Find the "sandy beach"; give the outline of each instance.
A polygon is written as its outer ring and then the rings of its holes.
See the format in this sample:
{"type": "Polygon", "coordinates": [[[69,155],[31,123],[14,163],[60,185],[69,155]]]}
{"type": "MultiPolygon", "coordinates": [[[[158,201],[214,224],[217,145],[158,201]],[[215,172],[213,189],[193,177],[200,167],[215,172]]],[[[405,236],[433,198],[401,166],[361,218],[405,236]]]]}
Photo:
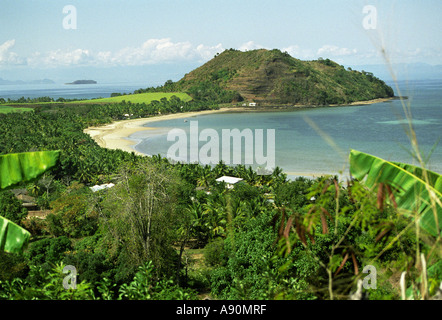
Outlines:
{"type": "Polygon", "coordinates": [[[132,119],[117,121],[103,126],[95,127],[90,127],[84,130],[83,132],[88,134],[96,141],[99,146],[110,149],[118,149],[129,152],[135,152],[136,154],[145,156],[146,155],[137,151],[132,147],[138,142],[128,139],[129,136],[136,132],[157,129],[144,126],[146,124],[152,122],[193,117],[199,115],[227,112],[236,112],[253,111],[250,109],[238,107],[232,108],[221,108],[217,110],[206,110],[202,111],[181,113],[162,115],[145,118],[132,119]]]}
{"type": "MultiPolygon", "coordinates": [[[[135,132],[157,129],[144,126],[146,124],[152,122],[193,117],[199,115],[227,112],[256,112],[272,110],[273,108],[227,107],[226,107],[215,110],[209,110],[161,115],[144,118],[132,119],[117,121],[103,126],[86,128],[83,132],[88,134],[96,141],[99,146],[110,149],[118,149],[129,152],[135,152],[136,154],[145,156],[146,155],[137,151],[132,147],[138,142],[127,138],[135,132]]],[[[366,105],[388,101],[395,98],[382,98],[373,100],[356,102],[348,105],[366,105]]],[[[296,108],[308,107],[310,106],[293,106],[296,108]]]]}

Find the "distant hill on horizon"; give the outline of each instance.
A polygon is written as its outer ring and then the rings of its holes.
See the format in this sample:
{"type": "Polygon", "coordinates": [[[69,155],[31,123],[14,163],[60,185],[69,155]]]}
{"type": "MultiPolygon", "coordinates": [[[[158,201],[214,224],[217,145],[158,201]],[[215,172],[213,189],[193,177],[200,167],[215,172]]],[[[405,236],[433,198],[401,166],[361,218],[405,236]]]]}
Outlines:
{"type": "Polygon", "coordinates": [[[302,61],[276,49],[272,50],[260,49],[243,52],[235,49],[230,49],[223,52],[201,66],[188,73],[180,80],[173,84],[169,82],[167,88],[188,93],[193,97],[203,99],[205,94],[212,95],[217,92],[232,100],[222,102],[237,102],[241,101],[256,102],[262,105],[319,105],[344,104],[381,98],[394,97],[394,90],[384,82],[369,72],[353,70],[340,65],[329,59],[322,59],[310,61],[302,61]],[[231,93],[227,95],[222,91],[231,93]]]}
{"type": "Polygon", "coordinates": [[[93,80],[77,80],[75,81],[74,81],[70,83],[65,83],[65,84],[69,85],[73,85],[90,84],[97,84],[97,81],[93,80]]]}
{"type": "Polygon", "coordinates": [[[30,81],[16,80],[15,81],[7,80],[0,78],[0,85],[16,85],[35,84],[52,84],[56,83],[54,81],[49,79],[33,80],[30,81]]]}
{"type": "Polygon", "coordinates": [[[356,65],[346,65],[346,67],[351,67],[355,69],[369,71],[376,75],[377,77],[382,79],[388,83],[395,81],[407,81],[438,80],[442,80],[442,65],[434,65],[426,63],[391,63],[391,69],[386,64],[378,64],[356,65]],[[395,78],[394,78],[390,71],[393,70],[395,78]]]}

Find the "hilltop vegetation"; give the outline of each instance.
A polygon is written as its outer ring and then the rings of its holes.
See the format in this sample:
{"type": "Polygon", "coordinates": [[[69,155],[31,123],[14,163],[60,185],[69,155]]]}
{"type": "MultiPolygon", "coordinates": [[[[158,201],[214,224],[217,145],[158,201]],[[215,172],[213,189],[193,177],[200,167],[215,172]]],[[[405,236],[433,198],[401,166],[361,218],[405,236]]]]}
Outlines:
{"type": "Polygon", "coordinates": [[[205,99],[222,103],[239,102],[244,100],[258,102],[262,105],[320,105],[343,104],[380,98],[394,97],[393,89],[369,72],[346,69],[342,66],[328,59],[322,59],[311,61],[302,61],[292,57],[288,53],[284,53],[279,50],[267,50],[263,49],[244,52],[232,49],[225,51],[203,65],[187,74],[177,82],[169,82],[155,90],[162,91],[174,90],[186,92],[196,99],[205,99]]]}

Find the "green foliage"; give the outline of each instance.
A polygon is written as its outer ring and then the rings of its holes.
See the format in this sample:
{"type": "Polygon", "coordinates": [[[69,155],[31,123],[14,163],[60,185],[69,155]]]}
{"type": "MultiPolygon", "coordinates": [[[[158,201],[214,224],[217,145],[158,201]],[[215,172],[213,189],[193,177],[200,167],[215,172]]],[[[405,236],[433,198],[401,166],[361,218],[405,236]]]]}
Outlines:
{"type": "Polygon", "coordinates": [[[26,230],[18,225],[5,218],[0,215],[0,251],[3,251],[13,253],[18,253],[22,252],[23,248],[28,244],[30,237],[30,233],[26,230]]]}
{"type": "Polygon", "coordinates": [[[308,192],[313,183],[313,181],[307,178],[301,177],[297,177],[294,181],[290,181],[286,183],[278,185],[275,191],[275,202],[276,206],[281,207],[283,206],[298,210],[311,202],[307,197],[308,192]]]}
{"type": "Polygon", "coordinates": [[[178,261],[176,254],[171,245],[176,239],[176,232],[179,227],[174,221],[176,221],[179,189],[182,184],[178,177],[172,172],[160,167],[153,166],[148,163],[141,163],[134,166],[129,166],[120,171],[119,183],[108,191],[101,204],[102,209],[101,222],[111,240],[128,254],[128,264],[138,266],[149,260],[153,262],[157,272],[171,275],[178,261]],[[121,201],[122,197],[126,201],[121,201]]]}
{"type": "Polygon", "coordinates": [[[59,157],[60,151],[40,151],[36,152],[12,153],[0,155],[0,188],[2,189],[16,185],[16,184],[34,179],[52,167],[57,163],[59,157]]]}
{"type": "Polygon", "coordinates": [[[440,174],[419,168],[411,165],[388,161],[354,150],[350,151],[350,168],[352,175],[356,178],[361,180],[367,176],[365,183],[370,189],[379,186],[378,192],[382,197],[384,192],[388,192],[389,196],[394,197],[395,205],[407,216],[419,216],[419,223],[422,229],[426,231],[433,236],[437,236],[441,234],[442,208],[442,177],[440,174]],[[382,191],[385,185],[386,191],[382,191]]]}
{"type": "Polygon", "coordinates": [[[37,267],[31,266],[32,282],[18,278],[11,281],[0,281],[0,299],[15,300],[86,300],[93,299],[94,296],[90,284],[85,282],[77,283],[76,288],[67,290],[63,287],[63,279],[67,276],[63,272],[64,264],[61,263],[56,265],[47,272],[37,267]]]}
{"type": "Polygon", "coordinates": [[[25,253],[26,258],[29,260],[29,265],[40,266],[45,270],[52,268],[52,266],[62,261],[68,251],[72,250],[72,245],[71,240],[65,236],[61,236],[56,238],[45,238],[31,243],[28,249],[25,253]]]}
{"type": "Polygon", "coordinates": [[[224,248],[225,254],[228,258],[227,262],[212,271],[210,280],[211,282],[212,293],[220,299],[262,299],[268,294],[271,280],[265,274],[271,271],[274,267],[271,257],[274,250],[273,246],[276,235],[273,230],[269,228],[272,218],[271,212],[268,212],[255,218],[248,220],[241,228],[241,229],[231,233],[224,242],[224,248]]]}
{"type": "MultiPolygon", "coordinates": [[[[182,79],[171,86],[176,90],[185,91],[191,95],[194,99],[204,101],[214,101],[219,103],[241,102],[246,96],[248,100],[256,100],[263,104],[315,105],[346,104],[357,101],[363,101],[372,99],[394,97],[394,92],[390,87],[372,74],[367,72],[349,71],[329,59],[320,59],[316,61],[301,61],[292,57],[288,53],[284,53],[276,49],[272,50],[261,49],[244,52],[233,50],[226,50],[200,67],[185,75],[182,79]]],[[[164,87],[157,90],[163,91],[164,87]]]]}
{"type": "Polygon", "coordinates": [[[13,253],[9,253],[0,251],[0,281],[10,281],[16,278],[25,278],[27,274],[27,270],[28,268],[26,263],[26,259],[24,258],[22,254],[13,253]]]}
{"type": "MultiPolygon", "coordinates": [[[[380,269],[400,271],[413,269],[413,255],[419,247],[429,255],[439,256],[432,248],[416,241],[415,230],[411,229],[410,219],[397,213],[394,205],[389,203],[357,181],[353,181],[344,188],[335,178],[319,178],[310,188],[307,198],[314,196],[315,200],[308,204],[294,210],[287,206],[281,208],[278,236],[278,244],[277,257],[287,257],[287,261],[279,270],[279,272],[307,282],[315,296],[320,299],[346,298],[356,280],[361,277],[361,269],[366,265],[375,265],[380,276],[380,269]]],[[[385,287],[373,296],[397,297],[398,293],[385,287]]],[[[378,281],[386,283],[387,273],[383,273],[378,281]]]]}
{"type": "MultiPolygon", "coordinates": [[[[43,151],[41,152],[11,153],[0,156],[0,189],[8,188],[20,183],[35,179],[57,163],[60,151],[43,151]]],[[[18,225],[0,215],[0,251],[4,251],[14,253],[21,252],[28,242],[30,238],[30,233],[18,225]]],[[[2,195],[2,203],[3,209],[9,211],[5,215],[9,215],[15,220],[21,219],[24,212],[17,214],[18,209],[14,208],[14,202],[2,195]],[[13,207],[11,208],[11,201],[13,207]]],[[[15,202],[15,207],[18,205],[15,202]]]]}
{"type": "MultiPolygon", "coordinates": [[[[300,101],[325,104],[350,102],[352,98],[365,99],[391,93],[371,73],[346,70],[329,60],[303,63],[277,50],[261,50],[244,53],[230,49],[215,58],[216,62],[187,76],[184,82],[167,81],[162,87],[141,89],[137,92],[177,92],[186,87],[196,100],[185,102],[176,97],[138,104],[128,101],[112,104],[42,104],[29,114],[0,114],[1,153],[24,152],[35,150],[61,150],[62,156],[50,172],[25,186],[41,206],[52,209],[53,213],[33,228],[31,243],[24,255],[0,252],[0,299],[197,299],[196,293],[187,286],[209,291],[216,299],[346,299],[358,279],[364,266],[370,264],[378,267],[378,290],[367,291],[370,299],[398,299],[398,284],[389,281],[407,270],[407,285],[416,298],[432,296],[441,281],[439,243],[417,232],[412,217],[400,214],[395,206],[400,200],[390,198],[387,188],[380,193],[355,180],[345,184],[332,177],[288,181],[279,167],[270,175],[260,175],[245,166],[227,166],[221,162],[214,167],[182,163],[174,164],[158,156],[146,158],[118,150],[101,149],[83,130],[88,127],[123,119],[126,113],[138,117],[211,108],[217,104],[241,99],[240,94],[224,86],[241,76],[239,65],[247,64],[246,72],[264,72],[270,77],[277,77],[284,63],[290,68],[290,79],[279,84],[274,93],[289,102],[300,101]],[[77,267],[80,285],[77,290],[65,290],[61,284],[63,263],[77,267]],[[223,174],[243,178],[245,182],[230,189],[214,181],[223,174]],[[115,182],[114,188],[92,194],[88,185],[115,182]],[[422,252],[428,261],[426,281],[420,266],[422,252]],[[193,258],[194,252],[204,252],[204,259],[193,258]],[[44,239],[46,228],[53,237],[44,239]],[[264,69],[262,61],[271,61],[264,69]]],[[[20,221],[22,209],[10,193],[0,193],[0,209],[20,221]]],[[[427,171],[427,180],[437,190],[433,174],[427,171]]],[[[414,174],[422,177],[424,172],[413,169],[414,174]]],[[[28,227],[36,221],[26,221],[28,227]]],[[[411,167],[399,166],[406,171],[411,167]]]]}
{"type": "Polygon", "coordinates": [[[109,98],[104,98],[82,101],[82,103],[121,103],[123,100],[127,102],[136,103],[140,104],[143,103],[148,104],[155,100],[160,100],[165,98],[166,104],[168,100],[172,100],[174,102],[187,102],[191,101],[191,97],[184,93],[178,92],[148,92],[146,93],[139,93],[120,95],[122,94],[114,94],[109,98]]]}
{"type": "MultiPolygon", "coordinates": [[[[22,112],[26,112],[33,111],[33,109],[28,107],[22,107],[4,106],[0,106],[0,114],[3,113],[3,114],[16,112],[20,113],[22,112]]],[[[5,102],[2,102],[2,98],[0,98],[0,103],[3,103],[5,102]]]]}
{"type": "Polygon", "coordinates": [[[48,227],[51,233],[55,236],[65,235],[74,238],[85,236],[93,235],[98,228],[98,214],[95,208],[93,195],[89,188],[77,183],[73,183],[61,196],[51,203],[52,213],[47,218],[49,222],[48,227]]]}
{"type": "Polygon", "coordinates": [[[0,191],[0,215],[9,220],[19,225],[20,225],[22,220],[26,217],[28,213],[26,208],[23,207],[21,201],[17,199],[13,193],[9,191],[0,191]]]}
{"type": "Polygon", "coordinates": [[[126,119],[125,114],[131,114],[133,118],[148,117],[160,114],[205,110],[218,107],[217,105],[194,101],[184,102],[172,96],[168,101],[136,104],[129,102],[124,102],[112,104],[47,104],[35,108],[35,112],[23,114],[0,114],[0,134],[2,138],[2,144],[0,144],[0,153],[21,153],[36,150],[60,150],[63,155],[59,160],[51,172],[55,181],[63,181],[67,186],[72,179],[84,183],[108,183],[111,175],[115,173],[124,162],[135,162],[142,157],[119,150],[110,150],[99,147],[89,135],[82,131],[88,127],[101,125],[116,120],[126,119]],[[17,139],[18,135],[22,139],[17,139]]]}
{"type": "Polygon", "coordinates": [[[226,258],[226,253],[224,247],[224,240],[221,238],[216,238],[208,243],[205,247],[204,256],[205,261],[208,265],[213,266],[217,266],[225,264],[226,258]]]}
{"type": "Polygon", "coordinates": [[[122,285],[119,289],[119,299],[128,300],[191,300],[196,299],[196,294],[191,290],[186,290],[179,287],[171,280],[161,279],[163,280],[156,280],[153,263],[149,261],[138,268],[140,269],[135,275],[132,282],[122,285]]]}

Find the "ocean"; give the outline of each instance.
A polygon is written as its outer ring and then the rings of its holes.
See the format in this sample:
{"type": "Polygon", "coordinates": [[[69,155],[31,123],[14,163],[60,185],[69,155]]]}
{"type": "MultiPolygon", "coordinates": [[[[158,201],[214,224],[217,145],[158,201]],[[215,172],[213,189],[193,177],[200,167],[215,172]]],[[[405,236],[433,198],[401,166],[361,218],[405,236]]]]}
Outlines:
{"type": "MultiPolygon", "coordinates": [[[[188,162],[190,158],[190,123],[197,120],[198,131],[201,132],[205,129],[215,129],[221,141],[223,129],[251,129],[255,134],[257,129],[263,129],[264,135],[264,153],[270,150],[266,145],[266,132],[272,128],[275,133],[275,164],[286,172],[289,177],[334,174],[345,177],[349,177],[348,156],[351,149],[368,153],[387,160],[417,164],[416,158],[412,156],[410,139],[407,134],[408,123],[405,119],[404,110],[410,110],[413,124],[421,154],[427,159],[427,169],[442,173],[442,146],[440,140],[442,136],[442,80],[425,81],[399,82],[398,84],[401,95],[409,97],[405,100],[396,100],[368,105],[333,107],[305,108],[292,111],[228,113],[201,115],[186,119],[180,119],[152,122],[146,125],[158,129],[134,133],[130,138],[137,141],[136,150],[149,155],[158,154],[166,157],[176,140],[168,141],[167,136],[171,129],[182,129],[188,136],[188,162]]],[[[245,163],[246,148],[243,143],[241,150],[242,154],[242,163],[245,163]]],[[[218,141],[220,148],[218,158],[222,158],[222,142],[218,141]]],[[[206,144],[208,140],[199,142],[199,151],[206,144]]],[[[233,140],[230,148],[233,153],[233,140]]],[[[231,158],[231,163],[237,163],[231,158]]],[[[253,167],[259,167],[254,163],[253,167]]]]}
{"type": "MultiPolygon", "coordinates": [[[[304,108],[291,111],[228,113],[201,115],[190,118],[152,122],[146,125],[157,129],[142,131],[134,134],[129,138],[137,141],[136,150],[149,155],[158,154],[166,156],[174,142],[166,139],[171,129],[180,129],[188,135],[190,131],[190,123],[197,123],[199,133],[206,129],[213,129],[222,138],[222,129],[249,129],[255,133],[261,129],[264,133],[264,154],[270,150],[266,143],[266,134],[273,130],[275,134],[274,157],[275,165],[282,168],[291,178],[302,175],[333,174],[348,176],[348,154],[352,148],[388,160],[417,164],[411,153],[411,146],[404,114],[403,103],[411,112],[413,125],[421,153],[427,158],[427,169],[442,173],[442,85],[442,80],[416,80],[398,82],[401,95],[408,96],[403,102],[396,100],[368,105],[333,107],[304,108]]],[[[141,83],[125,84],[65,85],[60,84],[44,85],[0,85],[0,97],[17,99],[23,96],[33,98],[42,96],[84,99],[107,97],[113,92],[128,93],[140,88],[145,88],[149,86],[141,83]]],[[[238,152],[242,152],[242,159],[245,159],[246,148],[244,144],[238,152]]],[[[199,141],[199,150],[208,142],[199,141]]],[[[393,83],[389,83],[395,90],[395,94],[399,95],[393,83]]],[[[220,155],[224,152],[220,141],[220,155]]]]}
{"type": "Polygon", "coordinates": [[[81,99],[104,98],[109,97],[113,93],[132,93],[137,89],[150,87],[151,86],[144,83],[105,83],[103,84],[89,84],[77,85],[55,84],[22,84],[0,85],[0,98],[16,100],[22,97],[26,98],[49,97],[56,99],[61,97],[67,99],[81,99]]]}

